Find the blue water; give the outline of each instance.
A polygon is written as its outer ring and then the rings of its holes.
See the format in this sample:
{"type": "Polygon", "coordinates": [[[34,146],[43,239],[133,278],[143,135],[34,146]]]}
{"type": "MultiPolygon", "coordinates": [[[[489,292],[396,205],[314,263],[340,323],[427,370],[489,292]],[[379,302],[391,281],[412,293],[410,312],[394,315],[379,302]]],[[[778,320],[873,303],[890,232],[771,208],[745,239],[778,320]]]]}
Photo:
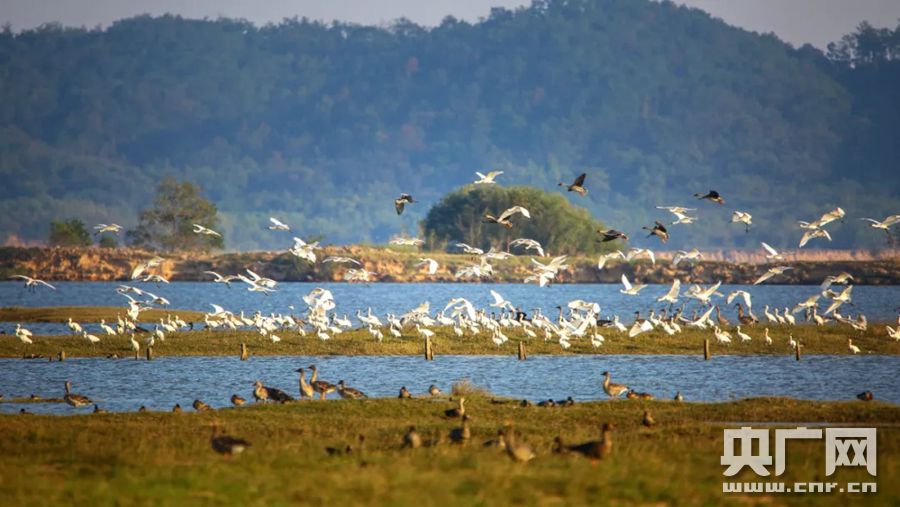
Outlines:
{"type": "MultiPolygon", "coordinates": [[[[489,290],[496,290],[515,305],[529,312],[538,307],[551,316],[555,316],[555,307],[576,299],[599,303],[603,317],[617,314],[627,323],[636,309],[645,313],[652,308],[659,310],[664,305],[654,301],[668,291],[668,285],[650,285],[637,296],[626,296],[619,293],[620,285],[606,284],[561,284],[541,288],[531,284],[450,284],[428,283],[407,284],[379,283],[368,285],[340,283],[280,283],[275,293],[268,295],[248,292],[243,284],[235,284],[230,288],[221,284],[201,282],[175,282],[158,287],[154,284],[140,283],[134,285],[170,300],[173,308],[206,311],[211,311],[210,303],[216,303],[231,311],[299,314],[306,310],[301,297],[317,286],[333,291],[338,313],[353,316],[357,310],[366,311],[370,306],[375,314],[382,316],[386,313],[404,313],[424,301],[431,301],[432,313],[443,308],[451,297],[466,297],[477,307],[486,307],[492,301],[489,290]]],[[[41,289],[35,292],[24,290],[19,282],[0,282],[0,306],[125,306],[126,299],[114,291],[119,282],[58,282],[56,291],[41,289]]],[[[853,290],[853,305],[845,305],[841,310],[846,314],[864,313],[871,322],[897,319],[896,309],[900,304],[900,286],[856,286],[853,290]]],[[[817,286],[776,285],[723,285],[719,290],[724,294],[740,289],[751,293],[755,313],[761,318],[764,304],[774,308],[792,307],[820,290],[817,286]]],[[[27,327],[36,334],[51,334],[68,332],[64,326],[57,324],[31,324],[27,327]]],[[[724,314],[734,320],[734,310],[722,298],[714,300],[721,304],[724,314]]],[[[0,331],[10,333],[16,323],[0,323],[0,331]]],[[[689,302],[688,311],[697,306],[692,300],[682,299],[689,302]]],[[[87,330],[98,330],[97,326],[87,326],[87,330]]],[[[823,298],[819,304],[828,304],[823,298]]]]}
{"type": "MultiPolygon", "coordinates": [[[[374,397],[396,396],[400,386],[406,386],[415,395],[423,395],[432,382],[448,393],[452,382],[466,378],[500,396],[538,400],[571,396],[577,401],[607,399],[602,390],[600,373],[609,369],[615,382],[624,383],[636,390],[652,393],[662,399],[671,399],[678,390],[690,401],[715,401],[760,396],[783,396],[822,400],[847,400],[864,390],[873,390],[877,399],[900,403],[900,389],[895,381],[900,362],[898,356],[805,356],[799,363],[791,356],[717,356],[707,362],[698,356],[592,355],[566,356],[533,356],[522,362],[511,356],[437,356],[434,362],[411,356],[252,357],[243,362],[234,357],[165,357],[152,361],[125,359],[72,359],[62,362],[0,360],[0,392],[8,398],[36,394],[45,398],[62,397],[64,380],[72,380],[74,392],[88,396],[110,411],[133,411],[143,405],[152,410],[169,410],[176,403],[187,409],[196,397],[216,407],[228,406],[230,396],[235,393],[252,400],[252,384],[256,380],[298,395],[298,368],[314,363],[319,367],[320,378],[336,383],[340,379],[374,397]]],[[[63,403],[17,404],[0,402],[0,412],[16,412],[23,407],[35,413],[73,414],[91,409],[74,409],[63,403]]]]}

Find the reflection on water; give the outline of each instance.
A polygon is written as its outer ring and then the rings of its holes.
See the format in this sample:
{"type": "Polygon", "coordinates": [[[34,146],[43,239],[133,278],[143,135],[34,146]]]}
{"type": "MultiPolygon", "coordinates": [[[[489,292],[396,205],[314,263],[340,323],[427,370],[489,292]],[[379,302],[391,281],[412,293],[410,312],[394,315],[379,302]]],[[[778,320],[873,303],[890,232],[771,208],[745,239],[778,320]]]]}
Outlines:
{"type": "MultiPolygon", "coordinates": [[[[452,382],[466,378],[500,396],[537,400],[573,396],[577,401],[603,399],[600,373],[609,369],[615,382],[624,383],[639,391],[650,392],[663,399],[671,399],[678,390],[690,401],[716,401],[758,396],[785,396],[808,399],[847,400],[864,390],[873,390],[877,399],[900,403],[900,390],[896,382],[896,372],[900,370],[900,356],[806,356],[799,363],[789,356],[717,356],[707,363],[697,356],[595,355],[563,356],[533,356],[522,362],[511,356],[441,356],[429,363],[417,356],[256,357],[243,362],[234,357],[165,357],[152,361],[92,359],[74,359],[60,362],[0,360],[0,392],[8,398],[37,394],[43,397],[61,397],[65,380],[72,380],[74,392],[89,396],[110,411],[132,411],[143,405],[155,410],[169,410],[176,402],[187,408],[196,397],[216,407],[227,406],[233,392],[252,400],[252,383],[258,379],[296,395],[298,391],[297,367],[317,363],[321,378],[336,383],[341,379],[374,397],[396,396],[400,386],[407,386],[414,394],[423,394],[432,382],[448,392],[452,382]]],[[[23,405],[31,412],[69,414],[90,409],[75,410],[64,404],[1,404],[0,412],[17,412],[23,405]]]]}

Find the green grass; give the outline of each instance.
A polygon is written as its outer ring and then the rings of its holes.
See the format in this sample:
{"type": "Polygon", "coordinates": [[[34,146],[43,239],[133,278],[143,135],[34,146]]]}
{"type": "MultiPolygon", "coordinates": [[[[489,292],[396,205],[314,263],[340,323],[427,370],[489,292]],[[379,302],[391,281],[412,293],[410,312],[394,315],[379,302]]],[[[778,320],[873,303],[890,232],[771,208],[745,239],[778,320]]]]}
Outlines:
{"type": "MultiPolygon", "coordinates": [[[[527,354],[703,354],[703,341],[709,338],[712,355],[736,354],[793,355],[793,351],[787,344],[789,333],[802,344],[802,354],[848,354],[847,339],[852,338],[865,354],[900,354],[900,342],[888,338],[884,326],[870,324],[868,332],[860,335],[846,326],[827,326],[818,328],[811,325],[769,327],[774,343],[770,346],[763,341],[763,325],[743,329],[754,338],[751,342],[741,343],[735,335],[733,344],[725,345],[717,343],[712,332],[687,328],[680,334],[671,337],[660,331],[648,332],[632,338],[612,329],[599,329],[606,339],[604,346],[594,348],[588,339],[572,340],[571,349],[563,350],[556,340],[532,339],[519,332],[507,332],[510,340],[498,348],[487,333],[459,338],[449,328],[435,328],[436,336],[432,339],[435,354],[474,355],[516,355],[519,341],[525,341],[527,354]]],[[[246,343],[252,355],[424,355],[424,341],[409,327],[399,339],[386,336],[382,342],[377,341],[364,329],[347,331],[324,341],[311,334],[304,338],[294,331],[277,332],[282,342],[274,343],[254,332],[246,331],[195,331],[172,334],[154,347],[155,354],[173,356],[204,355],[239,355],[241,343],[246,343]]],[[[108,337],[100,334],[101,342],[93,346],[79,336],[35,336],[26,353],[54,357],[61,349],[70,357],[104,357],[112,354],[132,356],[128,336],[108,337]]],[[[22,357],[24,348],[18,340],[10,336],[0,339],[0,357],[22,357]]],[[[142,349],[144,339],[139,337],[142,349]]]]}
{"type": "MultiPolygon", "coordinates": [[[[900,500],[900,407],[877,402],[817,402],[772,398],[713,404],[625,401],[583,403],[567,408],[522,408],[513,403],[495,404],[485,397],[470,398],[466,411],[471,415],[472,441],[465,447],[446,444],[415,450],[399,450],[404,428],[413,423],[426,439],[444,436],[458,424],[441,416],[450,401],[378,399],[359,401],[304,402],[218,410],[210,413],[144,413],[81,415],[71,417],[0,415],[0,495],[5,505],[52,504],[101,505],[167,505],[200,504],[231,505],[629,505],[633,504],[708,505],[727,503],[806,504],[813,500],[824,505],[896,505],[900,500]],[[816,421],[878,427],[878,495],[753,495],[725,497],[722,492],[722,428],[749,421],[781,421],[785,428],[816,421]],[[602,421],[615,424],[613,453],[597,465],[577,456],[552,454],[552,439],[559,434],[571,444],[595,438],[602,421]],[[513,463],[499,450],[480,446],[506,422],[513,422],[522,439],[533,447],[538,457],[528,464],[513,463]],[[248,439],[253,445],[245,454],[230,459],[215,454],[209,447],[210,422],[217,421],[226,433],[248,439]],[[358,433],[367,437],[363,452],[330,458],[323,447],[353,444],[358,433]],[[651,410],[659,425],[651,430],[639,425],[644,408],[651,410]]],[[[824,441],[792,441],[788,447],[787,472],[776,480],[790,481],[824,481],[824,441]]],[[[828,481],[870,481],[860,468],[840,468],[828,481]]],[[[757,480],[746,470],[733,480],[757,480]]]]}
{"type": "MultiPolygon", "coordinates": [[[[102,319],[114,325],[118,316],[124,316],[126,311],[124,307],[67,306],[66,306],[58,307],[8,307],[0,308],[0,321],[25,323],[30,322],[65,322],[70,318],[81,323],[98,323],[102,319]]],[[[202,321],[204,313],[200,312],[183,310],[171,310],[152,309],[141,312],[141,321],[156,321],[169,315],[178,316],[187,321],[202,321]]]]}

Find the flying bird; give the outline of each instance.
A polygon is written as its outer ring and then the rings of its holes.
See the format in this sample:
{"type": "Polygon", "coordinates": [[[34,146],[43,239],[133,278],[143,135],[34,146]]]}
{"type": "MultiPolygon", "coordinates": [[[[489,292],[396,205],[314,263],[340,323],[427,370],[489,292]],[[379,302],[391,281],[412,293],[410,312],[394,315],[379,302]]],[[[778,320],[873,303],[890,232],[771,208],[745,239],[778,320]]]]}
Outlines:
{"type": "Polygon", "coordinates": [[[675,278],[673,281],[672,285],[670,289],[666,294],[656,300],[659,302],[667,302],[672,304],[676,303],[679,295],[681,283],[679,279],[675,278]]]}
{"type": "Polygon", "coordinates": [[[268,228],[269,230],[288,231],[292,230],[288,225],[273,217],[268,217],[271,224],[268,228]]]}
{"type": "Polygon", "coordinates": [[[109,232],[110,233],[117,234],[122,230],[122,226],[115,224],[98,224],[93,227],[96,232],[94,234],[101,234],[109,232]]]}
{"type": "Polygon", "coordinates": [[[655,236],[659,237],[664,244],[669,239],[669,235],[665,226],[660,222],[656,221],[654,227],[643,227],[643,229],[651,231],[647,237],[655,236]]]}
{"type": "Polygon", "coordinates": [[[628,236],[624,233],[620,231],[612,229],[607,230],[598,230],[597,232],[601,234],[602,236],[601,242],[606,242],[613,241],[619,239],[624,241],[628,241],[628,236]]]}
{"type": "Polygon", "coordinates": [[[762,247],[766,250],[767,254],[765,258],[775,260],[783,260],[783,255],[776,250],[765,242],[761,242],[762,247]]]}
{"type": "Polygon", "coordinates": [[[881,229],[887,231],[891,226],[895,224],[900,223],[900,214],[897,214],[886,217],[884,220],[880,221],[870,218],[863,218],[860,220],[871,222],[870,226],[877,229],[881,229]]]}
{"type": "Polygon", "coordinates": [[[731,221],[734,223],[741,223],[745,224],[745,232],[749,232],[749,228],[752,223],[752,217],[749,213],[737,210],[733,212],[731,221]]]}
{"type": "Polygon", "coordinates": [[[627,278],[627,277],[624,273],[621,278],[621,281],[625,289],[620,289],[620,293],[627,295],[638,295],[641,290],[648,285],[642,284],[632,285],[627,278]]]}
{"type": "Polygon", "coordinates": [[[582,173],[577,177],[571,185],[561,182],[557,185],[561,187],[566,187],[569,192],[575,192],[582,196],[583,196],[587,193],[587,189],[584,186],[584,182],[586,177],[586,173],[582,173]]]}
{"type": "Polygon", "coordinates": [[[428,274],[433,275],[435,274],[439,266],[438,262],[433,259],[429,258],[419,258],[420,262],[414,265],[416,267],[420,267],[427,266],[427,270],[428,274]]]}
{"type": "Polygon", "coordinates": [[[495,184],[495,178],[503,173],[503,171],[492,171],[485,175],[479,172],[474,173],[480,178],[473,183],[475,184],[495,184]]]}
{"type": "Polygon", "coordinates": [[[197,234],[213,236],[221,237],[221,234],[209,228],[203,226],[199,224],[193,224],[193,232],[197,234]]]}
{"type": "Polygon", "coordinates": [[[504,211],[499,217],[498,217],[485,213],[483,222],[488,223],[494,223],[502,225],[507,228],[512,228],[513,224],[510,220],[513,215],[519,213],[526,218],[531,218],[530,212],[526,208],[519,206],[514,206],[504,211]]]}
{"type": "Polygon", "coordinates": [[[544,257],[545,255],[544,251],[541,245],[538,241],[532,239],[524,238],[519,238],[510,242],[509,246],[512,247],[522,246],[526,251],[531,250],[535,250],[539,256],[544,257]]]}
{"type": "Polygon", "coordinates": [[[818,228],[810,229],[805,232],[801,238],[799,245],[799,248],[801,248],[807,244],[811,240],[817,238],[824,237],[829,241],[833,240],[827,230],[818,228]]]}
{"type": "Polygon", "coordinates": [[[762,283],[766,281],[775,276],[782,274],[786,271],[792,269],[791,267],[787,266],[777,266],[769,269],[754,282],[753,285],[757,285],[762,283]]]}
{"type": "Polygon", "coordinates": [[[696,248],[691,249],[693,250],[687,251],[679,250],[673,257],[672,262],[673,266],[677,266],[680,262],[685,261],[691,261],[696,260],[702,257],[702,253],[696,248]]]}
{"type": "Polygon", "coordinates": [[[11,279],[15,278],[19,279],[24,280],[25,284],[24,287],[36,290],[38,286],[42,285],[47,287],[53,290],[57,289],[52,285],[43,280],[22,275],[14,275],[10,277],[11,279]]]}
{"type": "Polygon", "coordinates": [[[709,200],[718,204],[723,205],[725,201],[716,190],[711,190],[705,195],[698,193],[694,194],[694,196],[701,200],[709,200]]]}
{"type": "Polygon", "coordinates": [[[401,215],[403,212],[406,204],[411,204],[416,202],[411,195],[406,193],[402,193],[399,197],[394,200],[395,209],[398,215],[401,215]]]}

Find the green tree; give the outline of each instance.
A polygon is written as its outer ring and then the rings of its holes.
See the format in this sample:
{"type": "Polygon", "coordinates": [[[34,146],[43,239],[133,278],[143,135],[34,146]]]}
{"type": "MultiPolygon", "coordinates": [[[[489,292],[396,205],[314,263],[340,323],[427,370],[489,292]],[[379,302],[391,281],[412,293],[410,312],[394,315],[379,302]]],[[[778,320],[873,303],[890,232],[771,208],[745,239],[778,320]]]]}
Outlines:
{"type": "Polygon", "coordinates": [[[113,249],[117,247],[118,243],[116,237],[109,234],[105,234],[99,237],[98,244],[101,248],[106,248],[113,249]]]}
{"type": "Polygon", "coordinates": [[[505,187],[497,185],[469,185],[448,194],[429,210],[423,226],[430,248],[444,244],[452,245],[461,242],[487,250],[491,246],[506,250],[510,241],[517,238],[530,238],[540,242],[548,254],[594,253],[609,248],[600,244],[596,230],[604,226],[595,220],[587,210],[573,205],[560,193],[543,191],[537,188],[521,186],[505,187]],[[484,213],[490,213],[496,216],[512,206],[523,206],[532,214],[529,220],[517,214],[512,220],[515,225],[511,228],[483,222],[484,213]]]}
{"type": "Polygon", "coordinates": [[[214,230],[218,222],[217,209],[214,204],[202,196],[200,187],[190,182],[179,182],[175,178],[166,176],[158,187],[154,205],[140,213],[138,226],[126,233],[132,245],[146,248],[168,250],[191,250],[208,251],[213,248],[222,248],[224,244],[223,237],[194,233],[194,223],[214,230]]]}
{"type": "Polygon", "coordinates": [[[66,221],[52,221],[50,225],[50,231],[48,239],[48,243],[52,246],[90,246],[93,242],[90,234],[82,220],[74,218],[66,221]]]}

